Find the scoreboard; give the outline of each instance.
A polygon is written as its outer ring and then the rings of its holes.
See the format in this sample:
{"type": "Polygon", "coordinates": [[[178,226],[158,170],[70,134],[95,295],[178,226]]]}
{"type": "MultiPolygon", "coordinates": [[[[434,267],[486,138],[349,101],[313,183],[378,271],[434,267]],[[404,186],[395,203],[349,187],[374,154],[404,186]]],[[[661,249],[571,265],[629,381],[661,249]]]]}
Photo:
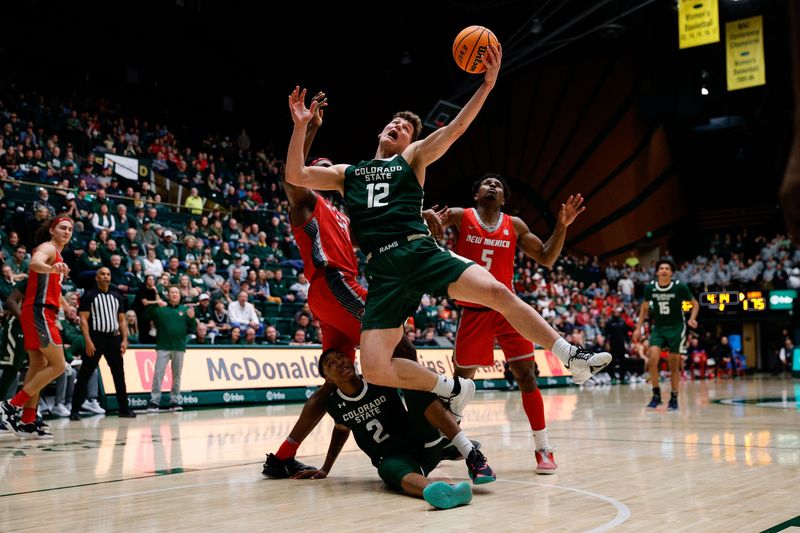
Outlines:
{"type": "Polygon", "coordinates": [[[718,311],[733,310],[730,308],[738,308],[743,311],[752,312],[762,312],[767,310],[767,299],[762,291],[721,291],[719,292],[704,292],[700,294],[699,302],[702,307],[718,311]]]}

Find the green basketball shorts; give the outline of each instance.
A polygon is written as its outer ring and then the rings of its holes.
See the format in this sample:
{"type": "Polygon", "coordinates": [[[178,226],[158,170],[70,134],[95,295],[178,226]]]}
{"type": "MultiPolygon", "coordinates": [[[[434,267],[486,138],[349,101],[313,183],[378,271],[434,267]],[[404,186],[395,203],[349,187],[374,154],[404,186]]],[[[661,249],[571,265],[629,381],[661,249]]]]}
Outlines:
{"type": "Polygon", "coordinates": [[[405,321],[418,307],[423,294],[445,295],[449,284],[456,281],[466,269],[474,263],[448,250],[441,248],[430,236],[408,241],[402,238],[381,248],[386,251],[371,254],[366,270],[367,279],[369,284],[365,313],[362,322],[362,330],[395,328],[402,325],[405,321]]]}
{"type": "Polygon", "coordinates": [[[653,327],[650,338],[650,346],[659,346],[662,350],[667,349],[670,353],[681,354],[687,354],[686,337],[686,323],[681,323],[673,325],[658,325],[653,327]]]}

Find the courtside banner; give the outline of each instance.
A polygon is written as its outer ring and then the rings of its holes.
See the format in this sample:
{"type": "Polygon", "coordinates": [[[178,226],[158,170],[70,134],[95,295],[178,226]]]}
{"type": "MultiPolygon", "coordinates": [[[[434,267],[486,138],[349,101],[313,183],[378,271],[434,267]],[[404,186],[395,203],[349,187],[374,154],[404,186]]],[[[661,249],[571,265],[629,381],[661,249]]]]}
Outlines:
{"type": "Polygon", "coordinates": [[[720,41],[719,27],[718,0],[680,0],[678,5],[679,43],[680,49],[688,48],[720,41]]]}
{"type": "Polygon", "coordinates": [[[727,85],[728,91],[732,91],[766,84],[764,53],[763,48],[764,40],[762,16],[748,18],[726,23],[726,47],[727,85]]]}
{"type": "MultiPolygon", "coordinates": [[[[323,381],[318,372],[317,366],[320,347],[276,348],[266,348],[234,346],[228,347],[205,348],[189,347],[185,353],[180,388],[185,391],[204,391],[319,386],[323,381]]],[[[129,347],[123,358],[128,393],[142,393],[151,391],[157,351],[151,347],[129,347]]],[[[453,369],[451,360],[452,348],[437,349],[418,349],[418,362],[426,367],[443,374],[452,375],[453,369]]],[[[567,376],[571,375],[555,355],[548,351],[536,349],[536,358],[540,378],[567,376]]],[[[503,379],[503,353],[499,350],[495,350],[495,366],[478,369],[475,378],[484,380],[503,379]]],[[[116,393],[110,370],[103,358],[99,364],[106,395],[112,395],[116,393]]],[[[160,389],[166,392],[172,388],[172,372],[169,364],[160,389]]],[[[357,357],[356,368],[360,373],[360,365],[357,357]]]]}

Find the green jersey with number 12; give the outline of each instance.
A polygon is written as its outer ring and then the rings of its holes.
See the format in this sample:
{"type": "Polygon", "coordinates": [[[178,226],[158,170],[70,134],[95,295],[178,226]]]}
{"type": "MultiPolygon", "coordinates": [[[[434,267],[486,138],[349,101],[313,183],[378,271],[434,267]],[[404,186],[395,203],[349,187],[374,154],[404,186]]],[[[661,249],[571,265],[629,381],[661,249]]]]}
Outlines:
{"type": "Polygon", "coordinates": [[[361,162],[345,169],[344,197],[355,240],[365,254],[371,253],[401,238],[415,234],[429,234],[428,228],[421,216],[424,192],[408,162],[399,154],[387,160],[377,159],[361,162]]]}

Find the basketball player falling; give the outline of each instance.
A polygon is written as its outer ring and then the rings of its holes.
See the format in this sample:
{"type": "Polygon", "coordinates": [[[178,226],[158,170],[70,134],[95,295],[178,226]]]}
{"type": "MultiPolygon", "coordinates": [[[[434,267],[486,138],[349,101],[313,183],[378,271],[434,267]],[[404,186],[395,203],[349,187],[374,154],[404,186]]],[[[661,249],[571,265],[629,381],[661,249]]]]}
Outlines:
{"type": "MultiPolygon", "coordinates": [[[[459,234],[455,248],[456,253],[483,266],[499,281],[511,291],[516,247],[542,265],[552,268],[563,247],[567,228],[586,208],[581,206],[583,199],[580,194],[569,197],[561,207],[555,229],[549,240],[545,243],[532,233],[523,220],[503,214],[502,209],[510,194],[506,181],[498,174],[488,173],[472,184],[476,208],[451,208],[443,211],[443,226],[454,226],[459,234]]],[[[462,312],[456,336],[454,358],[456,375],[467,378],[473,378],[478,367],[494,366],[494,345],[497,340],[509,364],[510,369],[519,384],[523,407],[532,428],[535,444],[536,472],[540,474],[554,474],[557,468],[547,436],[543,400],[536,381],[534,361],[534,344],[518,333],[501,314],[487,307],[461,301],[462,312]]]]}
{"type": "MultiPolygon", "coordinates": [[[[359,342],[367,292],[357,281],[358,269],[349,230],[350,223],[347,217],[332,206],[330,202],[310,189],[283,182],[289,202],[289,218],[310,285],[308,303],[315,317],[319,320],[323,339],[323,353],[335,349],[351,360],[355,360],[355,348],[359,342]]],[[[275,454],[268,454],[262,473],[267,478],[285,478],[313,468],[294,459],[298,447],[324,416],[326,400],[337,389],[335,384],[326,381],[306,402],[298,420],[287,438],[275,454]]],[[[473,480],[495,478],[481,453],[462,431],[451,438],[452,442],[465,458],[473,480]]],[[[308,156],[309,149],[323,118],[323,108],[327,103],[324,93],[319,93],[313,99],[318,104],[304,140],[304,157],[308,156]]],[[[412,344],[403,336],[395,351],[395,356],[416,361],[416,352],[412,344]]],[[[424,216],[432,226],[439,226],[438,218],[433,211],[427,211],[424,216]]],[[[318,166],[331,166],[331,161],[324,159],[313,162],[318,166]]]]}
{"type": "Polygon", "coordinates": [[[367,380],[380,385],[430,391],[450,401],[451,410],[457,415],[462,414],[464,388],[474,395],[474,381],[431,374],[421,365],[389,357],[403,335],[403,323],[417,307],[423,294],[448,294],[453,298],[477,303],[500,311],[522,335],[550,350],[571,370],[575,383],[583,383],[612,360],[611,354],[605,352],[595,353],[569,344],[532,308],[480,266],[438,246],[420,215],[427,167],[443,156],[474,120],[496,82],[501,62],[501,48],[490,45],[484,58],[486,69],[483,82],[454,119],[447,125],[420,139],[422,125],[419,116],[407,111],[396,113],[378,136],[378,145],[373,159],[362,161],[356,165],[338,164],[325,168],[304,165],[303,141],[317,104],[306,107],[306,91],[296,87],[288,101],[294,126],[286,161],[286,179],[289,184],[320,190],[337,190],[343,193],[354,235],[368,260],[366,271],[370,286],[361,333],[362,369],[367,380]]]}

